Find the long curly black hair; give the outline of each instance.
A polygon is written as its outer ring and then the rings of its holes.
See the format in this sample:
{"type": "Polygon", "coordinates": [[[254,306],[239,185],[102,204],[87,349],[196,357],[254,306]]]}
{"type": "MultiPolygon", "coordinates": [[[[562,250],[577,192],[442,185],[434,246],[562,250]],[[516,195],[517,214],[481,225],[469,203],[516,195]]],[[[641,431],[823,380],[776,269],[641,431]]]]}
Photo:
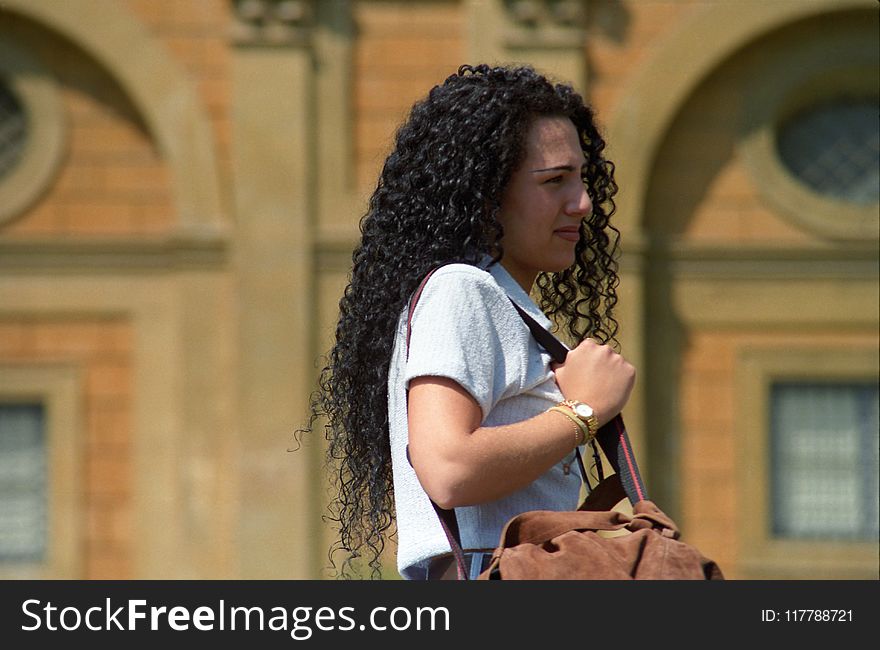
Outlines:
{"type": "Polygon", "coordinates": [[[561,327],[561,334],[576,342],[588,336],[614,344],[618,325],[611,312],[616,304],[618,231],[608,222],[615,209],[613,164],[603,157],[605,144],[582,97],[566,84],[554,84],[530,67],[463,66],[415,105],[400,129],[360,225],[362,240],[355,250],[350,281],[340,302],[335,344],[329,354],[312,401],[311,430],[317,418],[324,417],[335,494],[328,517],[338,525],[338,539],[330,550],[330,562],[345,578],[367,567],[372,577],[380,577],[380,559],[387,538],[394,532],[394,508],[388,423],[388,373],[397,322],[408,299],[426,273],[434,267],[452,261],[476,264],[488,253],[496,262],[503,258],[503,230],[498,220],[503,190],[525,155],[525,137],[536,116],[566,116],[575,124],[587,162],[582,176],[593,205],[592,214],[582,222],[575,263],[563,272],[539,275],[536,285],[540,307],[561,327]],[[338,552],[345,554],[341,567],[335,564],[338,552]]]}

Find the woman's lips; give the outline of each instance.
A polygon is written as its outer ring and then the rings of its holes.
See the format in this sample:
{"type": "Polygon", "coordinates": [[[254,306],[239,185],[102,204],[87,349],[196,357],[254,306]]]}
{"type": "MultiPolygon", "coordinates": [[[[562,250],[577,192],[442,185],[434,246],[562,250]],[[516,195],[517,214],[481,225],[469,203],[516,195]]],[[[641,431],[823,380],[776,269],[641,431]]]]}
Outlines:
{"type": "Polygon", "coordinates": [[[580,239],[579,230],[577,227],[567,227],[565,228],[561,228],[554,231],[554,234],[568,241],[576,242],[580,239]]]}

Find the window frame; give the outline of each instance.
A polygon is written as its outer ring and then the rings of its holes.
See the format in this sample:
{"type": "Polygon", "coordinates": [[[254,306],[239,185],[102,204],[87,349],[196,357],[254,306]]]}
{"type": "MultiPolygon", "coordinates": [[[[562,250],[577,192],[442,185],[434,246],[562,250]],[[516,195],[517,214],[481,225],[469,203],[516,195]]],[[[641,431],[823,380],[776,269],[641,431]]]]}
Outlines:
{"type": "Polygon", "coordinates": [[[857,96],[875,99],[880,105],[880,67],[872,53],[876,51],[876,43],[857,33],[844,42],[839,35],[817,35],[818,40],[802,41],[776,53],[760,65],[756,65],[746,84],[741,138],[737,150],[761,197],[769,207],[798,227],[820,237],[838,241],[877,241],[880,237],[880,202],[860,204],[822,194],[810,187],[790,170],[779,154],[776,139],[779,128],[791,115],[843,96],[857,96]],[[835,57],[828,57],[827,52],[835,52],[835,57]]]}
{"type": "Polygon", "coordinates": [[[772,492],[770,459],[771,431],[771,390],[774,383],[780,381],[799,381],[825,383],[857,383],[877,381],[880,364],[877,348],[849,347],[816,349],[791,347],[787,349],[750,348],[742,351],[737,366],[737,394],[741,404],[748,404],[751,408],[741,413],[738,440],[739,491],[742,497],[739,503],[738,521],[741,533],[738,563],[744,577],[753,579],[772,578],[780,579],[804,577],[804,567],[810,567],[811,577],[818,579],[876,579],[880,570],[877,541],[840,541],[802,540],[774,537],[772,530],[772,492]]]}
{"type": "MultiPolygon", "coordinates": [[[[776,455],[781,452],[784,443],[793,443],[796,447],[799,442],[797,437],[781,436],[784,423],[775,400],[776,395],[790,394],[792,390],[799,393],[804,390],[818,389],[823,391],[844,389],[857,407],[866,407],[864,399],[874,397],[878,388],[876,382],[822,381],[809,381],[785,379],[774,381],[770,387],[769,430],[771,437],[771,453],[776,471],[782,472],[786,470],[776,455]]],[[[865,499],[874,488],[873,482],[868,486],[866,473],[871,470],[866,461],[874,441],[870,427],[858,426],[854,431],[855,437],[850,439],[853,445],[850,449],[855,454],[856,472],[848,462],[840,466],[841,470],[856,483],[852,504],[855,509],[852,513],[863,512],[867,514],[865,499]]],[[[778,480],[774,480],[771,501],[774,505],[773,527],[782,539],[811,539],[822,540],[827,538],[827,534],[821,534],[818,528],[809,529],[800,534],[790,531],[781,534],[779,528],[785,526],[778,517],[782,508],[776,509],[776,500],[790,495],[782,486],[778,480]]],[[[858,541],[872,540],[865,518],[855,518],[851,521],[856,527],[838,539],[858,541]]],[[[838,438],[835,431],[834,440],[823,434],[823,444],[831,444],[830,448],[840,449],[843,438],[838,438]]],[[[826,411],[818,415],[829,418],[828,423],[834,428],[834,413],[826,411]]],[[[812,462],[821,463],[823,459],[821,454],[812,457],[812,462]]],[[[837,527],[826,524],[827,530],[832,531],[837,527]]],[[[876,503],[870,502],[871,511],[877,507],[876,503]]],[[[805,494],[812,495],[813,489],[806,489],[805,494]]],[[[826,505],[823,509],[827,514],[830,507],[826,505]]],[[[816,473],[814,465],[809,474],[816,473]]],[[[786,520],[789,524],[794,525],[793,520],[786,520]]],[[[799,402],[798,408],[803,407],[803,402],[799,402]]],[[[804,399],[802,393],[798,400],[804,399]]]]}
{"type": "MultiPolygon", "coordinates": [[[[880,195],[879,190],[872,200],[855,199],[846,195],[841,184],[832,182],[826,189],[819,188],[816,183],[821,183],[824,179],[815,178],[811,180],[808,176],[835,177],[834,172],[841,164],[841,150],[830,149],[835,155],[833,165],[809,168],[828,151],[826,138],[816,138],[816,133],[825,128],[839,128],[848,124],[839,111],[859,111],[859,118],[871,123],[870,128],[878,128],[877,114],[880,109],[880,97],[874,96],[868,88],[856,93],[859,83],[853,83],[848,89],[845,85],[840,92],[832,92],[827,98],[809,101],[799,110],[779,120],[775,130],[774,138],[778,157],[789,173],[804,186],[825,198],[855,206],[876,204],[880,195]]],[[[872,140],[864,138],[862,132],[858,139],[860,145],[870,144],[872,140]]],[[[880,174],[871,174],[873,180],[880,182],[880,174]]],[[[862,182],[866,177],[860,174],[856,177],[862,182]]],[[[876,163],[876,156],[870,157],[876,163]]],[[[871,188],[880,190],[878,185],[871,188]]]]}
{"type": "Polygon", "coordinates": [[[83,491],[82,478],[85,474],[82,439],[84,430],[81,373],[76,366],[47,364],[42,365],[2,363],[0,367],[0,403],[11,404],[40,402],[44,407],[47,463],[48,528],[47,551],[44,562],[28,562],[0,561],[0,579],[79,579],[83,577],[84,561],[82,546],[84,528],[83,491]]]}
{"type": "Polygon", "coordinates": [[[27,117],[28,131],[21,157],[9,173],[0,178],[0,224],[16,219],[41,198],[54,181],[60,169],[67,143],[67,124],[65,111],[58,84],[53,75],[39,59],[23,45],[18,45],[11,31],[0,29],[0,83],[6,85],[20,103],[27,117]]]}

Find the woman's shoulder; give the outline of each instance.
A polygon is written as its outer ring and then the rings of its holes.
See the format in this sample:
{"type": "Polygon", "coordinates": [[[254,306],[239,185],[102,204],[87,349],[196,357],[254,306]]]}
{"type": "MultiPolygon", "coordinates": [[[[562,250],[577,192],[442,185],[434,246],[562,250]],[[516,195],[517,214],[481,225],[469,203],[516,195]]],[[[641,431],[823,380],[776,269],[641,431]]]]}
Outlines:
{"type": "Polygon", "coordinates": [[[451,318],[460,318],[462,314],[468,315],[468,319],[473,320],[477,314],[484,314],[484,319],[497,320],[504,320],[508,318],[507,311],[516,316],[506,292],[497,282],[491,273],[477,266],[461,263],[455,263],[442,266],[433,273],[426,284],[418,300],[414,317],[418,317],[419,312],[428,311],[432,313],[432,317],[451,318]],[[442,316],[438,316],[438,312],[442,312],[442,316]]]}
{"type": "Polygon", "coordinates": [[[442,266],[433,272],[424,288],[423,297],[433,300],[445,300],[459,302],[467,302],[471,300],[478,300],[482,302],[494,302],[498,300],[507,300],[507,294],[490,273],[484,269],[470,264],[455,263],[442,266]]]}
{"type": "Polygon", "coordinates": [[[438,268],[434,272],[426,285],[426,289],[430,288],[434,290],[439,289],[449,292],[459,292],[468,293],[477,292],[483,294],[504,294],[503,290],[497,283],[491,273],[477,266],[464,263],[451,263],[438,268]]]}

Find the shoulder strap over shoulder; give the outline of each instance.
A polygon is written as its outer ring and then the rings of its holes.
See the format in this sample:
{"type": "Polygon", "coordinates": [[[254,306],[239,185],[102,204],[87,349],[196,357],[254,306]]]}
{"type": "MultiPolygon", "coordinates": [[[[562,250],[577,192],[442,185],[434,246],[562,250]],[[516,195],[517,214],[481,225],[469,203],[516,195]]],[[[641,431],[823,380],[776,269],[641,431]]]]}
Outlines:
{"type": "MultiPolygon", "coordinates": [[[[619,475],[621,483],[628,498],[633,505],[648,498],[622,417],[619,414],[599,430],[596,437],[615,473],[619,475]]],[[[551,356],[558,363],[564,363],[568,350],[554,335],[545,329],[514,301],[514,306],[536,340],[551,356]]]]}

